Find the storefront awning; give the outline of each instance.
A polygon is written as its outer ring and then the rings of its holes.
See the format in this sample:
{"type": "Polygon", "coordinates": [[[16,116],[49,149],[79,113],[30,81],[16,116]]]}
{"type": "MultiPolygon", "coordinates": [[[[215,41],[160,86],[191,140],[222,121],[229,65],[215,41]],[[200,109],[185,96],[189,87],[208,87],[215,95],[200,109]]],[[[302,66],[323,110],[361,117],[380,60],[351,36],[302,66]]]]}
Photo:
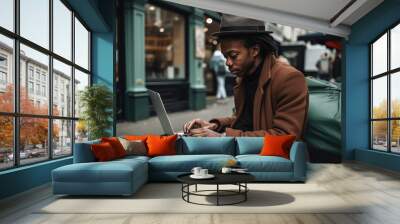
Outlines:
{"type": "Polygon", "coordinates": [[[340,0],[335,1],[329,0],[301,0],[297,1],[289,0],[253,0],[249,1],[237,0],[166,0],[171,2],[214,11],[241,16],[294,27],[301,28],[311,31],[320,32],[343,37],[347,37],[350,33],[350,26],[378,5],[384,1],[382,0],[340,0]]]}

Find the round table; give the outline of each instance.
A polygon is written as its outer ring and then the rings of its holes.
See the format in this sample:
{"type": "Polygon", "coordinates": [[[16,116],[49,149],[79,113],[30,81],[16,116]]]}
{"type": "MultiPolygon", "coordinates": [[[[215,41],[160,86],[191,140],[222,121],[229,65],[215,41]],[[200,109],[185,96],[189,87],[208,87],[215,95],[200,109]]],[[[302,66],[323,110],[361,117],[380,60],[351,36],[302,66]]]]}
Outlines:
{"type": "Polygon", "coordinates": [[[186,174],[178,175],[177,180],[183,184],[181,189],[182,193],[182,199],[187,202],[190,203],[202,205],[216,205],[214,204],[207,204],[197,203],[190,200],[190,196],[199,196],[210,197],[208,196],[216,197],[217,206],[238,204],[247,200],[247,193],[249,190],[246,184],[255,180],[254,176],[248,173],[229,173],[225,174],[219,173],[212,174],[216,177],[209,179],[195,179],[190,177],[191,173],[186,174]],[[229,197],[232,196],[241,196],[239,200],[229,203],[220,203],[221,197],[229,197]],[[217,189],[213,190],[198,190],[196,186],[200,184],[201,185],[215,185],[217,189]],[[226,190],[220,189],[220,185],[234,185],[238,186],[237,190],[226,190]],[[190,191],[190,186],[195,185],[195,191],[190,191]],[[205,194],[210,192],[214,192],[217,193],[213,195],[205,194]]]}

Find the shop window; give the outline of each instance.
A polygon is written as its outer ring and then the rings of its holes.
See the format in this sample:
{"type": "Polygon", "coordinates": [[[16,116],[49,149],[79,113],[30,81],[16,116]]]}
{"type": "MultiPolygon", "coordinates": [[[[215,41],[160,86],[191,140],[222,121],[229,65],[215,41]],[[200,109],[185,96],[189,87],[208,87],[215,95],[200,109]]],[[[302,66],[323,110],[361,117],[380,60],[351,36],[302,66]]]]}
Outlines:
{"type": "Polygon", "coordinates": [[[185,54],[186,50],[185,29],[185,17],[179,13],[157,6],[150,4],[146,4],[145,9],[145,52],[146,76],[147,80],[168,80],[185,79],[185,54]]]}

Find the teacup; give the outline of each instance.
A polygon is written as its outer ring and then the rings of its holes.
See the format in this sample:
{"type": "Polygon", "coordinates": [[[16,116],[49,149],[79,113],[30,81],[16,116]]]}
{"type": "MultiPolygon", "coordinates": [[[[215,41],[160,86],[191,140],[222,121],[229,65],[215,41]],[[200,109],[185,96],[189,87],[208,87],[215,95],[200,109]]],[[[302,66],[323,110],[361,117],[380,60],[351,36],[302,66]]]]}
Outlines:
{"type": "Polygon", "coordinates": [[[207,176],[208,174],[208,169],[201,169],[200,172],[200,176],[207,176]]]}
{"type": "Polygon", "coordinates": [[[195,168],[192,168],[191,172],[195,175],[197,175],[198,176],[202,174],[200,173],[202,169],[202,167],[194,167],[195,168]]]}

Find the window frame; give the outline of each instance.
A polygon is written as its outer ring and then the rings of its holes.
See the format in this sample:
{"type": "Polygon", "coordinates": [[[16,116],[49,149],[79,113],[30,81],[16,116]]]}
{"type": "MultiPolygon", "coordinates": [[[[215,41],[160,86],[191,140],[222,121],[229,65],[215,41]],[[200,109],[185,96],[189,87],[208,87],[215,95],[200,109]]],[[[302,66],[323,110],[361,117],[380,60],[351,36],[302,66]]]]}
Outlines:
{"type": "Polygon", "coordinates": [[[391,125],[392,121],[400,121],[400,117],[392,117],[391,104],[391,82],[392,76],[399,72],[400,72],[400,67],[391,69],[391,33],[392,29],[399,25],[400,27],[400,21],[397,21],[380,34],[370,42],[368,43],[369,51],[369,89],[369,150],[384,152],[394,154],[400,154],[400,152],[393,152],[392,149],[392,134],[391,136],[392,129],[391,125]],[[387,102],[386,109],[387,111],[386,118],[373,118],[373,81],[377,79],[382,77],[386,77],[387,95],[387,102]],[[387,60],[386,71],[382,73],[376,74],[374,77],[373,70],[373,44],[383,36],[386,34],[387,36],[387,50],[386,54],[387,56],[387,60]],[[374,148],[373,123],[377,121],[386,121],[386,136],[387,134],[386,144],[387,146],[385,151],[374,148]]]}
{"type": "MultiPolygon", "coordinates": [[[[170,4],[166,2],[162,2],[153,0],[149,0],[146,4],[154,5],[155,6],[174,13],[178,14],[182,16],[185,22],[184,27],[184,60],[183,58],[185,65],[184,74],[184,78],[172,79],[164,79],[160,78],[150,79],[147,78],[147,74],[145,75],[146,85],[152,85],[161,83],[172,84],[176,83],[180,84],[188,82],[189,78],[189,72],[190,68],[188,63],[190,59],[189,52],[190,51],[189,46],[189,38],[190,36],[188,31],[190,26],[189,21],[189,17],[190,13],[188,11],[181,9],[183,8],[175,7],[171,6],[170,4]]],[[[144,40],[146,40],[146,31],[145,29],[144,36],[145,34],[144,40]]]]}
{"type": "MultiPolygon", "coordinates": [[[[72,106],[70,116],[59,116],[53,115],[53,58],[71,67],[71,90],[72,94],[71,105],[74,105],[76,96],[74,85],[75,79],[75,69],[87,74],[89,78],[88,86],[92,86],[92,63],[91,58],[92,42],[91,44],[92,31],[79,15],[72,8],[65,0],[59,0],[67,9],[71,11],[71,17],[69,22],[71,23],[71,59],[67,59],[53,51],[53,31],[54,33],[53,24],[54,19],[53,16],[53,0],[47,0],[49,5],[49,45],[48,49],[27,39],[20,35],[20,0],[13,0],[14,18],[14,30],[12,31],[0,26],[0,35],[9,38],[13,41],[13,63],[11,69],[14,81],[14,87],[13,112],[4,112],[0,111],[0,116],[8,117],[12,117],[13,121],[13,166],[0,168],[0,172],[40,163],[52,160],[73,156],[75,139],[75,130],[76,122],[80,118],[75,116],[75,110],[72,106]],[[20,68],[21,61],[20,52],[20,45],[22,44],[48,56],[48,67],[47,82],[45,86],[45,94],[48,98],[48,111],[46,115],[32,114],[21,113],[20,108],[20,68]],[[47,148],[48,155],[38,162],[21,163],[20,152],[20,118],[46,118],[48,123],[47,148]],[[53,121],[60,120],[71,121],[71,153],[67,155],[57,156],[52,155],[54,151],[53,142],[53,121]],[[75,18],[79,21],[88,32],[88,70],[75,63],[75,26],[74,24],[75,18]]],[[[39,97],[43,97],[41,92],[42,84],[41,76],[43,71],[39,72],[39,80],[36,79],[37,68],[33,67],[33,80],[30,76],[30,70],[31,66],[27,62],[26,82],[32,81],[34,86],[34,92],[36,92],[35,85],[40,83],[40,92],[39,97]]]]}

